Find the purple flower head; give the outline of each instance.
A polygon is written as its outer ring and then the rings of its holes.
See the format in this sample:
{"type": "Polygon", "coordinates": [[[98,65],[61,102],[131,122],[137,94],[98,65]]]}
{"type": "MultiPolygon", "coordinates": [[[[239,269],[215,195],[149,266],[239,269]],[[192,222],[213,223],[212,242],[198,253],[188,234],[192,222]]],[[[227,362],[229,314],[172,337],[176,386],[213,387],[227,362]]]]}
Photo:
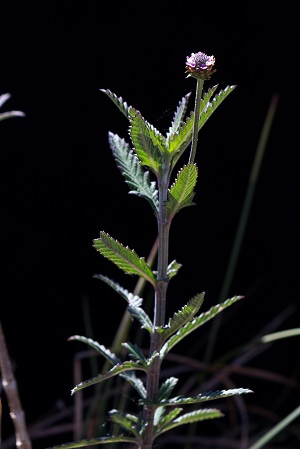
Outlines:
{"type": "Polygon", "coordinates": [[[212,74],[217,71],[216,69],[212,70],[215,63],[215,59],[214,56],[209,56],[201,52],[196,53],[192,53],[189,57],[186,58],[186,71],[188,77],[190,76],[204,80],[209,79],[212,74]]]}

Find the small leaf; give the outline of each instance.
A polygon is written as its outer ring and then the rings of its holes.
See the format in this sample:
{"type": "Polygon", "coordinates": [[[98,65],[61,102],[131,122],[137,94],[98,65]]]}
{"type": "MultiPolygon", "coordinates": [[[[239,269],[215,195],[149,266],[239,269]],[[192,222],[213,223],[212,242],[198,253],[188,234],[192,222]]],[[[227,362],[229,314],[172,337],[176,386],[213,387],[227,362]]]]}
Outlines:
{"type": "Polygon", "coordinates": [[[162,430],[157,432],[157,436],[163,433],[181,425],[194,423],[197,422],[209,419],[219,418],[224,416],[219,409],[203,409],[184,414],[175,419],[166,425],[164,427],[162,430]]]}
{"type": "Polygon", "coordinates": [[[126,371],[128,372],[121,373],[120,376],[121,377],[123,378],[136,390],[143,400],[146,398],[147,393],[145,387],[143,383],[136,375],[134,371],[126,371]]]}
{"type": "Polygon", "coordinates": [[[138,363],[131,361],[125,361],[124,363],[120,364],[114,366],[111,370],[104,374],[100,374],[88,380],[82,382],[75,386],[71,391],[71,395],[72,395],[78,391],[83,389],[89,386],[96,384],[114,376],[118,375],[124,372],[124,371],[133,370],[139,370],[146,371],[146,368],[142,365],[138,363]]]}
{"type": "MultiPolygon", "coordinates": [[[[169,425],[169,423],[173,421],[182,411],[184,409],[180,408],[174,408],[174,409],[170,411],[167,415],[161,418],[157,423],[155,427],[155,436],[156,436],[162,432],[165,426],[169,425]]],[[[159,407],[159,409],[164,409],[164,407],[159,407]]]]}
{"type": "Polygon", "coordinates": [[[159,423],[162,418],[162,417],[164,414],[165,408],[163,407],[157,407],[155,411],[154,416],[153,423],[155,427],[158,423],[159,423]]]}
{"type": "Polygon", "coordinates": [[[128,350],[129,355],[142,364],[146,366],[147,364],[146,359],[141,349],[135,344],[128,342],[124,342],[123,341],[122,346],[128,350]]]}
{"type": "Polygon", "coordinates": [[[139,258],[135,251],[123,246],[122,244],[115,240],[107,234],[103,232],[100,232],[100,238],[93,241],[94,245],[93,245],[103,256],[107,258],[114,263],[127,274],[134,274],[144,278],[148,281],[154,286],[156,284],[154,275],[150,267],[146,263],[144,258],[139,258]]]}
{"type": "Polygon", "coordinates": [[[159,403],[163,401],[163,400],[167,400],[167,399],[173,390],[176,385],[178,381],[178,379],[174,377],[171,377],[167,379],[166,380],[160,387],[157,396],[156,402],[159,403]]]}
{"type": "Polygon", "coordinates": [[[168,265],[167,270],[167,276],[169,280],[175,276],[180,268],[182,267],[182,264],[179,263],[175,260],[168,265]]]}
{"type": "MultiPolygon", "coordinates": [[[[108,349],[98,343],[92,339],[77,335],[76,335],[69,338],[68,340],[71,341],[73,340],[80,341],[87,344],[95,350],[100,354],[105,357],[105,359],[113,365],[121,365],[122,363],[120,359],[113,353],[108,349]]],[[[141,398],[146,398],[146,390],[141,380],[136,377],[134,371],[127,371],[129,372],[124,372],[118,375],[123,378],[140,394],[141,398]]]]}
{"type": "Polygon", "coordinates": [[[121,363],[120,359],[117,356],[104,346],[93,340],[83,336],[75,335],[68,338],[68,341],[79,341],[87,344],[100,354],[105,357],[105,359],[113,365],[116,365],[121,363]]]}
{"type": "Polygon", "coordinates": [[[111,420],[118,424],[124,429],[130,432],[135,436],[137,437],[139,436],[136,428],[132,420],[128,419],[128,418],[125,413],[121,413],[120,411],[114,409],[109,412],[109,417],[110,415],[111,420]]]}
{"type": "MultiPolygon", "coordinates": [[[[212,101],[210,102],[211,97],[215,92],[218,86],[217,84],[210,89],[203,96],[200,103],[200,114],[198,128],[199,132],[207,121],[224,100],[237,86],[228,86],[223,90],[216,94],[212,101]]],[[[175,134],[173,139],[169,142],[169,150],[174,156],[172,160],[172,166],[174,167],[180,157],[189,145],[191,142],[194,123],[194,111],[192,111],[190,115],[182,125],[179,131],[175,134]]]]}
{"type": "Polygon", "coordinates": [[[107,277],[100,274],[97,274],[93,275],[93,278],[101,280],[107,284],[111,287],[121,296],[127,301],[129,305],[137,306],[141,306],[143,301],[143,299],[136,295],[134,295],[114,281],[107,277]]]}
{"type": "MultiPolygon", "coordinates": [[[[192,139],[192,135],[194,122],[194,111],[192,111],[189,117],[187,117],[186,121],[182,123],[179,129],[172,137],[169,142],[169,152],[174,156],[172,160],[172,165],[174,166],[179,158],[190,144],[192,139]]],[[[200,102],[200,118],[202,113],[208,105],[210,99],[216,90],[218,86],[217,85],[209,89],[204,95],[200,102]]]]}
{"type": "Polygon", "coordinates": [[[188,164],[183,167],[178,173],[177,179],[171,187],[168,193],[168,200],[166,204],[169,219],[173,217],[177,212],[183,208],[194,204],[192,201],[195,194],[194,190],[193,190],[196,184],[198,172],[197,168],[195,164],[188,164]]]}
{"type": "Polygon", "coordinates": [[[218,304],[209,309],[208,311],[201,314],[199,316],[188,322],[182,327],[173,335],[169,338],[163,346],[160,352],[161,359],[163,359],[168,352],[179,342],[189,334],[201,326],[205,323],[213,318],[219,313],[239,300],[243,298],[242,296],[235,296],[219,304],[218,304]]]}
{"type": "Polygon", "coordinates": [[[129,193],[142,197],[148,200],[152,208],[156,211],[158,210],[158,193],[155,182],[150,182],[148,171],[144,171],[139,160],[127,143],[117,135],[110,132],[109,135],[109,143],[114,157],[118,167],[122,174],[124,176],[129,187],[131,189],[129,193]]]}
{"type": "Polygon", "coordinates": [[[151,333],[153,333],[153,325],[151,320],[145,311],[140,307],[133,305],[128,305],[127,309],[131,316],[135,318],[139,321],[143,328],[147,330],[151,333]]]}
{"type": "Polygon", "coordinates": [[[187,93],[182,99],[179,103],[174,115],[171,126],[168,133],[166,137],[167,141],[167,146],[169,141],[178,131],[183,122],[183,119],[187,109],[188,101],[191,95],[191,93],[187,93]]]}
{"type": "Polygon", "coordinates": [[[100,89],[100,91],[106,94],[113,102],[119,109],[128,119],[129,115],[129,112],[128,114],[129,108],[126,102],[123,101],[122,97],[117,97],[117,95],[112,92],[108,89],[100,89]]]}
{"type": "Polygon", "coordinates": [[[205,294],[205,292],[198,294],[189,300],[187,304],[183,306],[181,310],[175,313],[166,326],[157,329],[161,335],[162,340],[165,340],[170,337],[170,335],[174,334],[178,329],[182,328],[185,324],[193,319],[195,315],[199,310],[203,303],[205,294]]]}

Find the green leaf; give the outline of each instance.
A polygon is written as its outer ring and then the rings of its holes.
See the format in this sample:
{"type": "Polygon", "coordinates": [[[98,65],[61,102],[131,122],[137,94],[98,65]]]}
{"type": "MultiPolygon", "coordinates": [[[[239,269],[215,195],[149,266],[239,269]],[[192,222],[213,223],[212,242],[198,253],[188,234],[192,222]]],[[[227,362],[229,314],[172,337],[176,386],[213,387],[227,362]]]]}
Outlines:
{"type": "Polygon", "coordinates": [[[146,389],[141,379],[137,378],[134,371],[127,371],[129,372],[122,373],[121,372],[120,377],[124,378],[138,393],[141,397],[143,399],[145,399],[147,394],[146,389]]]}
{"type": "Polygon", "coordinates": [[[241,388],[237,388],[239,389],[219,390],[206,392],[192,397],[187,397],[179,396],[169,399],[158,401],[159,405],[168,406],[180,405],[200,403],[212,400],[229,397],[231,396],[245,394],[254,392],[252,390],[241,388]]]}
{"type": "MultiPolygon", "coordinates": [[[[167,415],[158,420],[155,426],[155,431],[154,429],[155,436],[156,436],[164,431],[162,430],[167,426],[181,413],[183,409],[181,408],[174,408],[174,409],[170,411],[167,415]]],[[[164,407],[160,407],[157,409],[164,409],[164,407]]]]}
{"type": "Polygon", "coordinates": [[[142,364],[146,366],[147,364],[147,363],[146,359],[142,351],[139,347],[139,346],[130,342],[124,342],[123,341],[122,346],[127,349],[130,356],[141,363],[142,364]]]}
{"type": "Polygon", "coordinates": [[[176,385],[178,381],[178,379],[174,377],[171,377],[167,379],[166,380],[160,387],[158,392],[156,401],[159,403],[163,401],[163,400],[167,400],[167,399],[173,390],[176,385]]]}
{"type": "Polygon", "coordinates": [[[78,391],[83,389],[87,387],[98,383],[122,373],[125,371],[132,370],[139,370],[146,371],[146,368],[142,365],[136,362],[130,361],[125,361],[124,363],[116,365],[110,370],[106,373],[104,374],[100,374],[88,380],[82,382],[75,386],[71,391],[71,395],[72,395],[78,391]]]}
{"type": "Polygon", "coordinates": [[[178,343],[184,338],[192,332],[201,326],[205,323],[213,318],[219,313],[239,300],[243,298],[242,296],[235,296],[219,304],[215,305],[206,312],[201,314],[197,317],[187,323],[182,327],[173,335],[169,338],[163,346],[160,352],[161,359],[163,359],[168,352],[178,343]]]}
{"type": "Polygon", "coordinates": [[[198,294],[189,300],[188,303],[184,306],[177,312],[173,316],[173,318],[170,318],[168,323],[165,327],[158,328],[158,332],[160,332],[162,340],[166,340],[168,338],[187,323],[191,321],[199,310],[203,303],[205,295],[204,291],[203,293],[198,294]]]}
{"type": "Polygon", "coordinates": [[[118,167],[122,174],[124,176],[129,187],[131,189],[129,193],[142,197],[148,200],[152,208],[156,211],[158,210],[158,193],[155,182],[150,182],[148,171],[144,171],[137,156],[136,156],[128,143],[127,143],[117,135],[110,132],[108,140],[114,157],[118,167]]]}
{"type": "Polygon", "coordinates": [[[131,419],[128,419],[127,414],[114,409],[109,412],[110,419],[121,426],[124,429],[132,433],[135,437],[139,437],[136,427],[131,419]]]}
{"type": "Polygon", "coordinates": [[[219,106],[228,96],[236,87],[236,85],[231,85],[233,86],[227,86],[224,90],[220,90],[219,93],[214,96],[211,102],[207,102],[206,106],[204,108],[203,112],[201,112],[201,115],[199,121],[199,129],[201,129],[213,113],[219,106]]]}
{"type": "Polygon", "coordinates": [[[104,232],[100,232],[100,238],[93,241],[94,245],[93,246],[105,257],[114,263],[127,274],[134,274],[144,278],[148,281],[155,287],[155,278],[154,274],[151,269],[146,263],[144,258],[139,258],[135,251],[123,246],[123,245],[114,239],[104,232]]]}
{"type": "MultiPolygon", "coordinates": [[[[69,338],[68,340],[72,341],[73,340],[80,341],[87,344],[95,350],[100,354],[105,357],[105,359],[113,365],[121,365],[122,363],[120,359],[113,353],[108,349],[98,343],[92,339],[77,335],[76,335],[69,338]]],[[[136,377],[134,371],[128,371],[130,372],[125,372],[118,375],[123,378],[140,394],[141,398],[146,398],[146,390],[141,380],[136,377]]]]}
{"type": "Polygon", "coordinates": [[[123,101],[122,97],[117,97],[117,95],[112,92],[108,89],[100,89],[100,91],[106,94],[113,102],[118,108],[126,117],[127,118],[129,118],[129,110],[130,106],[125,102],[123,101]]]}
{"type": "Polygon", "coordinates": [[[167,276],[169,280],[175,276],[180,268],[182,267],[182,264],[179,263],[175,260],[168,265],[167,270],[167,276]]]}
{"type": "Polygon", "coordinates": [[[179,104],[176,110],[170,127],[166,137],[167,141],[167,147],[169,142],[178,131],[183,122],[183,119],[186,113],[189,97],[190,99],[191,93],[187,93],[182,99],[179,103],[179,104]]]}
{"type": "Polygon", "coordinates": [[[129,437],[122,435],[118,436],[110,436],[90,439],[86,439],[74,442],[67,443],[60,445],[53,446],[46,449],[68,449],[86,447],[100,444],[115,443],[123,442],[126,443],[137,444],[136,439],[132,437],[129,437]]]}
{"type": "Polygon", "coordinates": [[[68,338],[68,341],[79,341],[89,345],[91,347],[100,354],[109,362],[113,365],[116,365],[122,362],[120,360],[117,356],[104,346],[93,340],[83,336],[75,335],[68,338]]]}
{"type": "Polygon", "coordinates": [[[167,153],[165,145],[165,138],[154,127],[144,120],[139,111],[130,108],[130,135],[134,148],[136,154],[142,165],[148,166],[157,175],[159,174],[161,165],[163,160],[162,156],[167,153]]]}
{"type": "Polygon", "coordinates": [[[151,333],[153,333],[153,325],[151,320],[145,311],[140,307],[133,305],[128,305],[127,309],[131,316],[135,318],[139,321],[143,328],[147,330],[151,333]]]}
{"type": "Polygon", "coordinates": [[[177,178],[174,183],[171,187],[168,193],[168,201],[166,202],[166,206],[168,214],[168,219],[172,218],[177,212],[183,208],[195,204],[192,202],[195,194],[194,190],[193,190],[196,184],[198,172],[197,168],[195,164],[188,164],[183,167],[178,173],[177,178]]]}
{"type": "MultiPolygon", "coordinates": [[[[191,142],[194,122],[194,111],[192,111],[190,115],[185,122],[182,122],[180,127],[176,133],[172,137],[169,142],[169,152],[175,156],[172,161],[173,167],[178,159],[180,157],[191,142]]],[[[209,103],[210,99],[215,92],[218,86],[217,85],[209,89],[204,95],[200,102],[200,119],[202,113],[205,109],[209,103]]]]}
{"type": "Polygon", "coordinates": [[[156,436],[157,436],[163,433],[181,425],[194,423],[205,420],[210,419],[218,418],[224,416],[219,409],[203,409],[187,413],[182,415],[165,425],[164,428],[157,432],[156,436]]]}
{"type": "MultiPolygon", "coordinates": [[[[222,90],[210,101],[211,97],[215,92],[218,86],[218,84],[210,89],[203,96],[200,103],[200,114],[198,126],[198,132],[204,125],[214,112],[227,97],[236,87],[235,85],[231,86],[227,86],[224,90],[222,90]]],[[[172,165],[173,167],[191,142],[194,123],[194,111],[192,111],[190,115],[182,125],[178,132],[174,135],[174,139],[170,140],[169,146],[169,150],[174,156],[172,160],[172,165]]]]}
{"type": "Polygon", "coordinates": [[[107,284],[111,287],[121,296],[127,301],[129,305],[138,306],[142,305],[143,299],[136,295],[134,295],[114,281],[107,277],[100,274],[96,274],[92,276],[94,277],[93,278],[101,280],[107,284]]]}

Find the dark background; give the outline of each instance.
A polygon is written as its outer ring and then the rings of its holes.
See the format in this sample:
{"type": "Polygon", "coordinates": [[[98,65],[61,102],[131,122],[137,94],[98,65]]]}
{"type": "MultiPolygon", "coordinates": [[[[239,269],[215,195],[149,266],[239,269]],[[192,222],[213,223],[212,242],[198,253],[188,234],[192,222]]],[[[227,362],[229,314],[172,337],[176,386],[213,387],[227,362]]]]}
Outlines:
{"type": "MultiPolygon", "coordinates": [[[[237,87],[211,117],[199,135],[198,165],[199,173],[194,206],[183,211],[175,218],[171,231],[171,258],[184,265],[170,286],[168,313],[173,313],[197,292],[206,291],[205,309],[217,303],[235,235],[262,126],[272,97],[277,94],[279,101],[255,192],[238,263],[230,289],[230,295],[239,294],[247,296],[224,325],[217,343],[216,356],[253,338],[271,321],[285,314],[276,331],[299,326],[299,155],[298,75],[300,10],[298,0],[277,1],[144,3],[84,2],[1,3],[0,94],[10,92],[11,98],[0,110],[24,110],[26,118],[14,118],[0,122],[1,156],[1,319],[27,419],[30,424],[60,403],[71,403],[73,355],[83,347],[66,341],[73,334],[88,334],[83,310],[89,310],[93,338],[109,347],[126,306],[105,284],[91,278],[96,273],[106,274],[131,291],[137,280],[124,274],[96,252],[91,243],[102,229],[146,258],[156,235],[156,222],[148,203],[128,193],[128,189],[114,162],[107,141],[108,130],[129,140],[126,119],[99,89],[107,88],[141,111],[143,116],[161,131],[166,132],[181,96],[195,90],[195,80],[185,77],[185,58],[193,52],[201,51],[215,56],[217,72],[205,85],[205,89],[219,83],[220,90],[235,83],[237,87]]],[[[280,343],[263,358],[256,361],[258,366],[286,374],[299,367],[299,341],[297,337],[280,343]]],[[[257,404],[261,403],[266,385],[258,384],[257,404]]],[[[4,417],[6,429],[10,427],[9,419],[4,417]]],[[[196,357],[204,357],[202,349],[196,357]]]]}

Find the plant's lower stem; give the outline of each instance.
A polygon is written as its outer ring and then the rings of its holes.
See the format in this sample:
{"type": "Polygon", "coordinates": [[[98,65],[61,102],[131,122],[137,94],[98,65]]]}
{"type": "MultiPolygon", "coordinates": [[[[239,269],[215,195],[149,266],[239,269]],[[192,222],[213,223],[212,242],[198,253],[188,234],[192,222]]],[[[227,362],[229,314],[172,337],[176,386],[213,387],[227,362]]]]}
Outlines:
{"type": "MultiPolygon", "coordinates": [[[[169,169],[166,167],[161,178],[158,183],[159,197],[159,209],[157,218],[158,228],[158,254],[157,279],[155,293],[155,304],[154,309],[153,332],[151,336],[150,356],[159,351],[161,346],[161,339],[160,335],[157,331],[157,327],[163,326],[165,323],[166,297],[168,282],[167,273],[169,245],[169,237],[170,223],[167,219],[166,208],[165,204],[167,200],[169,177],[169,169]]],[[[146,387],[147,393],[147,403],[144,407],[144,421],[146,425],[143,437],[142,449],[151,449],[154,438],[154,415],[157,407],[155,401],[159,387],[160,374],[161,368],[161,361],[158,355],[152,362],[147,373],[147,383],[146,387]]]]}

